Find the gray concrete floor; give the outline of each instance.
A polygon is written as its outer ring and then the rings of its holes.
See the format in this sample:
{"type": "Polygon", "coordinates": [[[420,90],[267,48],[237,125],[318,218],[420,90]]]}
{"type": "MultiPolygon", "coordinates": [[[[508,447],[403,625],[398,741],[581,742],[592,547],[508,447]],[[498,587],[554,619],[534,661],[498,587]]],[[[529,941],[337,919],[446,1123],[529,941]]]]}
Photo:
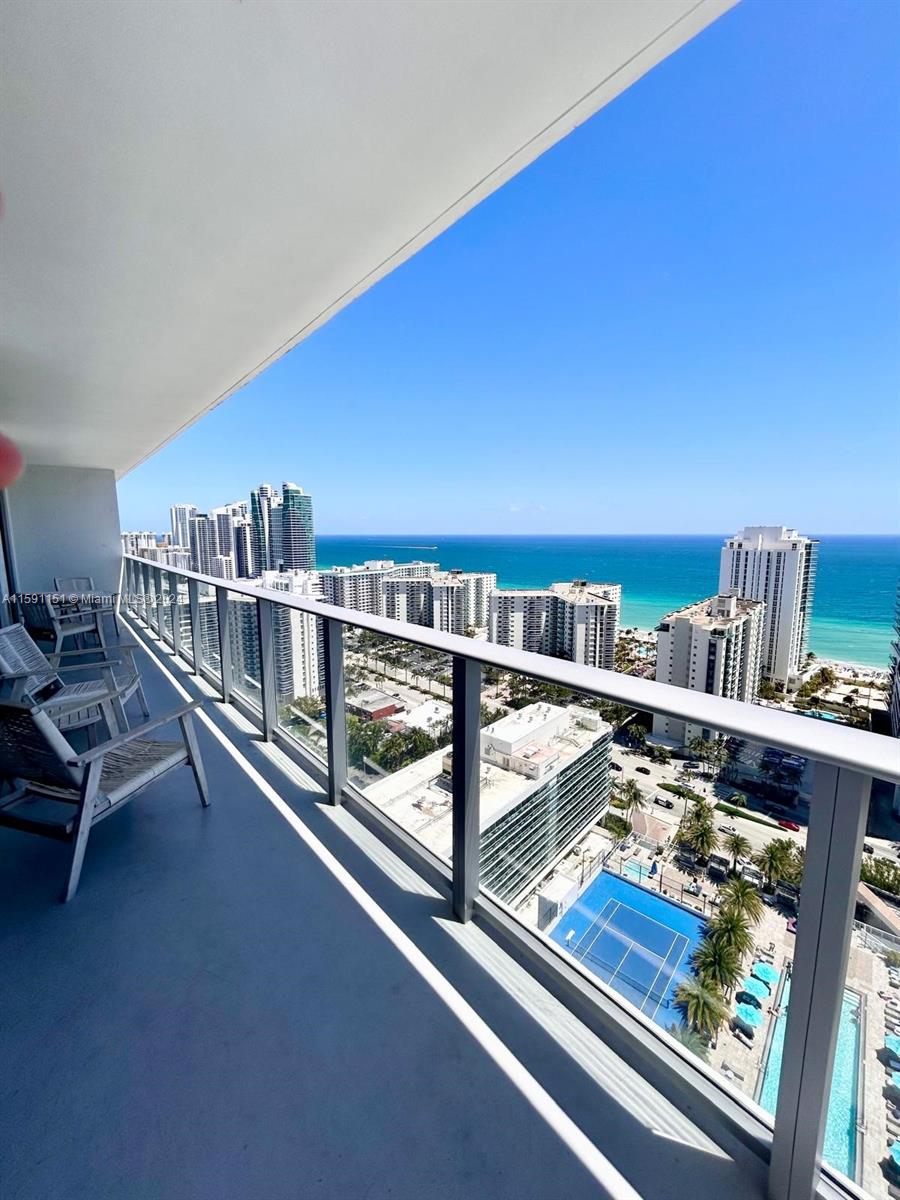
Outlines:
{"type": "MultiPolygon", "coordinates": [[[[214,803],[202,811],[188,770],[178,770],[93,831],[78,894],[68,907],[58,903],[69,850],[52,842],[0,829],[0,1188],[4,1200],[244,1200],[306,1199],[568,1200],[629,1194],[629,1188],[598,1178],[597,1149],[642,1197],[761,1197],[765,1178],[756,1160],[738,1146],[715,1146],[474,926],[450,921],[446,901],[345,812],[323,806],[321,793],[231,710],[209,701],[210,720],[300,821],[301,836],[205,725],[198,727],[214,803]],[[589,1152],[579,1151],[565,1117],[587,1136],[589,1152]],[[362,898],[347,888],[341,867],[366,891],[362,898]],[[436,971],[449,992],[442,996],[427,971],[436,971]]],[[[147,656],[143,673],[154,714],[181,702],[173,686],[147,656]]],[[[174,667],[180,684],[196,695],[204,690],[174,667]]]]}

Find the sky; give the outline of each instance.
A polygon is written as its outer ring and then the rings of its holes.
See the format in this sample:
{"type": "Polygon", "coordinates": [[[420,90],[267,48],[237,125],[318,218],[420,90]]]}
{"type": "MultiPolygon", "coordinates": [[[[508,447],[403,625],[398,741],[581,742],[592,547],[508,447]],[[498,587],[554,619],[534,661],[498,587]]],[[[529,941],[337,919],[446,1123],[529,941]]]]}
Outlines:
{"type": "Polygon", "coordinates": [[[879,533],[900,530],[900,341],[900,6],[880,0],[744,0],[234,396],[119,483],[122,529],[166,530],[170,504],[189,501],[204,509],[246,496],[260,482],[294,481],[311,492],[319,533],[706,533],[766,522],[829,533],[879,533]]]}

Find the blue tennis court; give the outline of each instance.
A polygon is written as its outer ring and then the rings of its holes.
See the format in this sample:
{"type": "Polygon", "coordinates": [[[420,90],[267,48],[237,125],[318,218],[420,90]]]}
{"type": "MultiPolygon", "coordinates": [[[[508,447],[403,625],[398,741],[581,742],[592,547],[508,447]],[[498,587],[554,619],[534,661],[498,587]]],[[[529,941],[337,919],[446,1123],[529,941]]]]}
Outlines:
{"type": "Polygon", "coordinates": [[[549,935],[554,941],[653,1020],[663,1026],[682,1023],[681,1013],[674,1007],[674,994],[680,982],[690,974],[689,961],[703,934],[704,920],[658,895],[603,870],[556,923],[549,935]]]}

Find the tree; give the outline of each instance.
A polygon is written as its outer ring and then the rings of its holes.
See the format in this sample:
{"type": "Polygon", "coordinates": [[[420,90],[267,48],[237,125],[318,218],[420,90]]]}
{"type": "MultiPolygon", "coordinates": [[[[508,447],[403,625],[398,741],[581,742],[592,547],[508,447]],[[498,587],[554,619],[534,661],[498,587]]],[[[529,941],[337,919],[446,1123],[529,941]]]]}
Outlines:
{"type": "Polygon", "coordinates": [[[733,908],[721,909],[709,923],[707,935],[707,939],[731,947],[741,959],[753,949],[753,935],[747,919],[742,913],[733,908]]]}
{"type": "Polygon", "coordinates": [[[727,1018],[728,1011],[721,993],[718,989],[709,987],[698,978],[690,978],[683,981],[676,990],[675,1002],[683,1011],[690,1026],[695,1032],[715,1037],[719,1028],[727,1018]]]}
{"type": "Polygon", "coordinates": [[[740,833],[733,833],[726,836],[724,840],[724,847],[728,853],[732,855],[732,871],[736,872],[738,859],[742,857],[746,857],[750,854],[752,847],[748,839],[740,833]]]}
{"type": "Polygon", "coordinates": [[[749,880],[741,878],[733,878],[719,891],[720,914],[724,911],[736,913],[747,921],[754,923],[759,921],[763,912],[763,904],[759,893],[749,880]]]}
{"type": "Polygon", "coordinates": [[[627,817],[631,817],[635,811],[642,811],[646,806],[646,801],[643,792],[633,779],[629,779],[620,788],[618,794],[621,806],[627,817]]]}
{"type": "Polygon", "coordinates": [[[710,741],[699,734],[690,740],[688,747],[694,758],[706,765],[709,759],[711,745],[710,741]]]}
{"type": "Polygon", "coordinates": [[[672,1024],[666,1031],[692,1053],[704,1061],[708,1061],[708,1050],[706,1042],[698,1032],[691,1028],[672,1024]]]}
{"type": "Polygon", "coordinates": [[[702,984],[708,988],[729,992],[735,987],[742,977],[741,956],[737,949],[724,938],[707,937],[699,944],[692,957],[692,966],[702,984]]]}
{"type": "Polygon", "coordinates": [[[790,865],[794,852],[794,844],[787,839],[780,838],[769,841],[754,857],[754,863],[762,872],[765,877],[767,889],[771,891],[777,879],[784,877],[790,865]]]}
{"type": "Polygon", "coordinates": [[[688,845],[692,847],[701,858],[706,859],[718,848],[718,836],[711,820],[700,820],[690,823],[686,839],[688,845]]]}
{"type": "Polygon", "coordinates": [[[375,761],[377,752],[387,732],[379,722],[364,721],[354,715],[348,715],[346,721],[346,737],[348,760],[352,766],[363,767],[365,757],[375,761]]]}
{"type": "Polygon", "coordinates": [[[766,679],[760,681],[757,693],[758,698],[769,701],[773,701],[779,699],[783,694],[773,681],[766,679]]]}

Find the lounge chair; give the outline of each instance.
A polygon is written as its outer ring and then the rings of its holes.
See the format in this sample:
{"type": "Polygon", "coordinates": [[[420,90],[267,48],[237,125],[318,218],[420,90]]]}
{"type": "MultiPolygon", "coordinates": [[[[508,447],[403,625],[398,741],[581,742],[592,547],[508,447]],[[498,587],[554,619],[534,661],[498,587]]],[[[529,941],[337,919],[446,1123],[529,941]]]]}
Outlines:
{"type": "Polygon", "coordinates": [[[140,676],[134,661],[135,644],[126,643],[115,647],[115,659],[106,650],[66,651],[45,656],[23,627],[17,624],[0,629],[0,694],[14,700],[22,700],[26,694],[51,716],[57,726],[66,733],[78,728],[93,726],[101,717],[105,720],[110,737],[127,730],[128,724],[124,706],[132,696],[136,696],[143,716],[148,719],[150,715],[140,676]],[[101,677],[73,683],[64,682],[59,672],[76,673],[87,671],[101,677]],[[103,662],[71,663],[69,659],[87,654],[95,655],[103,654],[103,662]]]}
{"type": "Polygon", "coordinates": [[[69,611],[86,612],[99,609],[112,616],[116,635],[119,636],[118,614],[117,610],[119,593],[113,593],[108,604],[102,603],[95,592],[93,577],[84,576],[82,577],[54,577],[54,586],[58,595],[70,598],[68,603],[64,605],[64,609],[69,611]],[[70,597],[75,597],[74,602],[70,597]]]}
{"type": "Polygon", "coordinates": [[[91,827],[119,809],[147,787],[178,766],[190,765],[203,807],[209,806],[208,789],[191,716],[203,701],[195,701],[145,723],[79,755],[75,753],[48,715],[30,701],[0,701],[0,773],[15,781],[15,791],[0,798],[0,825],[67,842],[72,846],[71,862],[63,899],[70,902],[77,889],[91,827]],[[177,719],[182,734],[179,741],[162,741],[146,736],[177,719]]]}

